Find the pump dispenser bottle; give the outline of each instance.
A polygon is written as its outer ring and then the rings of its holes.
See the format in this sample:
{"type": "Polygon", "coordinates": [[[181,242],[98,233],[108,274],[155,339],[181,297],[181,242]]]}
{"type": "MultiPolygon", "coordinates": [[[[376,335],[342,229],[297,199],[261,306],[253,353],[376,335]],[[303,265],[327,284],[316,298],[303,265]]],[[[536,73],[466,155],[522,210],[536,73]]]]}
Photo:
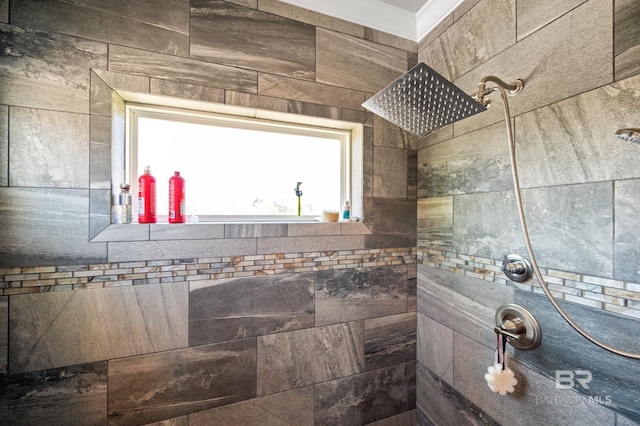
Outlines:
{"type": "Polygon", "coordinates": [[[145,166],[143,175],[139,177],[138,184],[138,223],[156,223],[157,219],[156,214],[156,179],[151,175],[150,166],[145,166]]]}

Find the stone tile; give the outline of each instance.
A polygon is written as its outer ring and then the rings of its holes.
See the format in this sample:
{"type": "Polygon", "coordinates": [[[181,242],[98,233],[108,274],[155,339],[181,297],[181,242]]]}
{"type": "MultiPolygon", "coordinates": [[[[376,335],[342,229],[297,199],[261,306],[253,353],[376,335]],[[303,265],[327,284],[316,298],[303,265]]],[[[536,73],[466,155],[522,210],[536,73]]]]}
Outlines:
{"type": "Polygon", "coordinates": [[[148,77],[104,70],[93,70],[94,73],[108,85],[111,90],[123,91],[139,93],[150,93],[150,80],[148,77]]]}
{"type": "Polygon", "coordinates": [[[295,6],[276,0],[261,0],[258,5],[258,9],[263,11],[292,19],[319,27],[342,32],[353,36],[363,38],[365,29],[362,25],[347,21],[303,8],[295,6]]]}
{"type": "MultiPolygon", "coordinates": [[[[640,398],[640,364],[635,360],[613,354],[592,344],[572,329],[547,301],[543,296],[523,291],[516,291],[514,302],[527,308],[543,327],[541,346],[532,352],[517,351],[517,361],[523,364],[554,381],[558,370],[586,370],[592,373],[592,379],[588,384],[589,390],[577,385],[573,389],[576,395],[610,400],[606,407],[635,421],[640,423],[640,407],[637,402],[640,398]]],[[[638,354],[640,353],[640,341],[630,338],[640,325],[640,319],[626,318],[597,309],[564,302],[559,302],[568,315],[580,326],[592,334],[595,338],[616,348],[638,354]]],[[[560,392],[571,392],[569,389],[560,392]]]]}
{"type": "Polygon", "coordinates": [[[408,297],[407,295],[408,309],[407,307],[408,312],[417,312],[417,279],[418,278],[414,277],[407,280],[407,289],[408,297]]]}
{"type": "Polygon", "coordinates": [[[88,219],[89,201],[87,190],[68,189],[4,188],[0,187],[0,227],[3,237],[0,243],[0,267],[59,265],[89,263],[104,263],[106,259],[106,244],[88,243],[89,225],[88,219]]]}
{"type": "Polygon", "coordinates": [[[256,339],[248,339],[120,359],[110,361],[108,379],[109,393],[108,398],[109,424],[144,424],[200,411],[253,398],[256,396],[256,339]]]}
{"type": "Polygon", "coordinates": [[[381,420],[367,424],[367,426],[416,426],[416,414],[415,409],[410,411],[409,411],[381,420]]]}
{"type": "Polygon", "coordinates": [[[257,254],[288,253],[322,251],[345,250],[361,249],[364,245],[364,235],[348,235],[346,236],[320,236],[312,238],[304,237],[263,238],[257,239],[257,254]]]}
{"type": "Polygon", "coordinates": [[[303,80],[268,74],[258,73],[258,94],[268,96],[332,106],[361,110],[361,105],[365,100],[365,93],[361,91],[317,83],[303,80]]]}
{"type": "Polygon", "coordinates": [[[614,45],[615,67],[615,79],[618,80],[640,73],[640,30],[637,24],[640,14],[640,5],[637,1],[631,0],[616,0],[614,3],[614,45]]]}
{"type": "Polygon", "coordinates": [[[201,239],[216,239],[225,238],[224,232],[225,228],[225,224],[211,224],[203,223],[193,224],[189,223],[173,224],[163,223],[165,224],[152,224],[149,226],[150,230],[150,239],[159,241],[164,240],[178,240],[201,239]]]}
{"type": "Polygon", "coordinates": [[[270,237],[282,237],[287,236],[288,230],[288,224],[224,224],[224,238],[247,238],[270,237]]]}
{"type": "Polygon", "coordinates": [[[90,115],[90,122],[89,164],[89,187],[92,189],[100,189],[111,190],[111,118],[106,116],[90,115]]]}
{"type": "Polygon", "coordinates": [[[452,25],[454,21],[452,12],[443,19],[427,34],[418,42],[418,53],[421,57],[421,52],[430,44],[436,40],[444,31],[452,25]]]}
{"type": "Polygon", "coordinates": [[[519,174],[522,187],[534,187],[624,179],[640,177],[640,172],[635,166],[640,160],[640,145],[621,141],[615,137],[615,131],[619,128],[630,127],[640,122],[640,113],[637,108],[637,94],[640,89],[640,75],[632,77],[535,110],[516,117],[517,159],[523,163],[519,168],[519,174]]]}
{"type": "Polygon", "coordinates": [[[109,70],[118,72],[146,76],[154,78],[178,81],[182,83],[210,86],[252,93],[256,93],[256,72],[207,62],[188,59],[126,47],[111,45],[109,51],[109,70]]]}
{"type": "Polygon", "coordinates": [[[287,111],[291,113],[316,117],[331,118],[329,119],[340,120],[341,118],[342,110],[337,107],[333,107],[329,106],[297,101],[287,101],[288,107],[287,111]]]}
{"type": "Polygon", "coordinates": [[[365,370],[371,370],[386,367],[396,364],[412,361],[416,359],[416,314],[413,312],[403,314],[387,316],[365,320],[364,336],[365,358],[365,370]]]}
{"type": "Polygon", "coordinates": [[[191,2],[190,53],[192,58],[293,77],[314,80],[316,75],[315,71],[316,47],[316,30],[314,26],[273,14],[240,6],[223,0],[195,0],[191,2]]]}
{"type": "MultiPolygon", "coordinates": [[[[481,425],[496,426],[500,424],[479,408],[450,385],[418,362],[417,375],[418,387],[419,391],[417,397],[418,409],[417,424],[430,426],[437,425],[474,426],[481,425]]],[[[482,391],[486,393],[487,389],[482,391]]]]}
{"type": "Polygon", "coordinates": [[[364,328],[362,322],[353,322],[263,336],[258,337],[258,395],[266,395],[297,388],[359,373],[364,370],[364,328]]]}
{"type": "Polygon", "coordinates": [[[201,240],[179,240],[136,242],[117,242],[109,243],[108,250],[108,262],[118,262],[182,258],[207,258],[212,257],[256,254],[256,240],[248,238],[243,239],[223,239],[201,240]]]}
{"type": "Polygon", "coordinates": [[[9,132],[10,141],[9,154],[11,161],[9,165],[9,182],[11,186],[74,188],[87,188],[89,178],[89,117],[85,115],[42,110],[12,107],[10,111],[11,126],[9,132]]]}
{"type": "Polygon", "coordinates": [[[9,143],[8,138],[9,116],[9,106],[0,105],[0,186],[8,186],[9,178],[8,179],[9,156],[9,143]]]}
{"type": "Polygon", "coordinates": [[[150,93],[156,95],[166,96],[211,102],[221,103],[225,103],[225,93],[223,89],[214,88],[201,85],[183,83],[172,81],[152,78],[150,82],[150,93]]]}
{"type": "Polygon", "coordinates": [[[341,235],[342,231],[342,223],[319,223],[317,224],[288,224],[288,236],[312,236],[341,235]]]}
{"type": "Polygon", "coordinates": [[[454,10],[453,14],[454,16],[454,20],[456,21],[459,19],[470,10],[478,3],[481,1],[479,0],[463,0],[454,10]]]}
{"type": "Polygon", "coordinates": [[[323,325],[407,312],[407,266],[385,267],[320,271],[316,272],[316,325],[323,325]]]}
{"type": "Polygon", "coordinates": [[[0,412],[4,421],[8,424],[34,425],[57,424],[94,425],[107,425],[107,362],[100,362],[90,364],[78,365],[4,377],[0,377],[0,386],[3,396],[0,402],[0,412]]]}
{"type": "MultiPolygon", "coordinates": [[[[366,225],[361,222],[342,222],[341,225],[341,231],[342,235],[352,235],[371,234],[371,232],[366,225]]],[[[355,217],[352,211],[352,218],[355,217]]]]}
{"type": "Polygon", "coordinates": [[[11,22],[16,25],[37,28],[44,31],[71,35],[104,42],[183,56],[188,56],[189,46],[189,0],[174,0],[158,4],[148,1],[105,2],[97,5],[91,4],[73,3],[57,0],[49,1],[44,4],[38,1],[29,0],[11,4],[11,22]]]}
{"type": "Polygon", "coordinates": [[[189,415],[189,426],[232,425],[288,426],[314,426],[314,389],[312,385],[304,388],[253,399],[245,402],[241,402],[195,413],[189,415]]]}
{"type": "Polygon", "coordinates": [[[449,196],[445,197],[421,198],[417,200],[417,237],[419,246],[447,249],[451,250],[453,246],[453,197],[449,196]]]}
{"type": "Polygon", "coordinates": [[[111,224],[92,239],[92,242],[104,242],[127,241],[150,241],[150,230],[149,232],[150,225],[140,224],[111,224]]]}
{"type": "Polygon", "coordinates": [[[315,420],[315,425],[348,425],[365,424],[408,411],[408,405],[406,389],[407,380],[405,364],[399,365],[322,383],[316,385],[315,420]]]}
{"type": "Polygon", "coordinates": [[[411,150],[407,152],[407,198],[414,200],[418,199],[417,198],[417,180],[418,182],[417,150],[411,150]]]}
{"type": "Polygon", "coordinates": [[[500,424],[552,424],[613,425],[615,420],[615,414],[602,405],[579,399],[574,391],[566,389],[556,389],[556,382],[547,378],[513,361],[509,364],[519,382],[514,393],[506,397],[488,391],[486,382],[483,378],[487,368],[493,362],[494,350],[477,343],[457,333],[454,340],[455,367],[454,372],[454,381],[456,390],[466,397],[472,397],[475,404],[500,424]],[[534,405],[532,401],[538,401],[539,405],[534,405]],[[527,414],[523,422],[523,413],[527,414]]]}
{"type": "MultiPolygon", "coordinates": [[[[371,28],[365,26],[365,31],[364,38],[367,40],[406,51],[415,55],[417,52],[417,46],[415,41],[401,37],[371,28]]],[[[407,70],[418,63],[412,64],[408,64],[407,70]]],[[[337,32],[344,33],[346,31],[338,30],[337,32]]]]}
{"type": "Polygon", "coordinates": [[[377,145],[374,149],[374,197],[391,198],[407,198],[407,151],[403,149],[390,148],[377,145]]]}
{"type": "Polygon", "coordinates": [[[191,346],[295,330],[314,326],[313,273],[303,273],[218,280],[195,281],[190,286],[189,329],[189,342],[191,346]]]}
{"type": "Polygon", "coordinates": [[[7,374],[8,366],[8,344],[9,336],[8,338],[9,320],[8,310],[9,304],[9,298],[4,296],[0,297],[0,376],[3,376],[7,374]]]}
{"type": "Polygon", "coordinates": [[[188,326],[187,318],[188,298],[186,282],[160,285],[111,288],[89,291],[77,291],[16,295],[11,297],[11,327],[9,331],[10,362],[9,369],[10,374],[26,372],[172,349],[186,346],[188,326]]]}
{"type": "MultiPolygon", "coordinates": [[[[400,236],[413,241],[408,247],[415,247],[415,241],[417,222],[417,208],[415,199],[387,198],[375,198],[365,197],[364,202],[364,210],[367,214],[363,219],[365,223],[372,233],[379,235],[383,234],[395,236],[400,236]]],[[[394,247],[407,247],[407,245],[400,245],[394,247]]]]}
{"type": "Polygon", "coordinates": [[[640,213],[637,200],[640,199],[640,179],[628,180],[615,182],[614,223],[614,277],[633,282],[640,282],[640,272],[638,269],[638,260],[640,257],[640,229],[637,219],[640,213]]]}
{"type": "Polygon", "coordinates": [[[144,426],[189,426],[189,419],[188,415],[184,415],[186,416],[177,417],[170,419],[157,422],[149,423],[144,426]]]}
{"type": "MultiPolygon", "coordinates": [[[[611,0],[596,2],[587,2],[504,51],[499,55],[478,66],[463,76],[455,80],[455,84],[468,93],[474,93],[481,78],[487,75],[496,75],[508,82],[519,77],[525,81],[525,88],[522,94],[509,99],[512,117],[610,83],[613,77],[613,64],[611,58],[611,50],[613,9],[611,0]],[[531,64],[536,64],[534,69],[531,64]]],[[[491,123],[502,122],[504,114],[496,103],[496,108],[456,123],[456,131],[464,132],[486,126],[491,123]]]]}
{"type": "Polygon", "coordinates": [[[0,44],[8,49],[3,56],[3,60],[0,64],[0,86],[4,88],[0,93],[0,104],[84,113],[88,113],[89,99],[89,69],[104,69],[107,65],[107,45],[103,43],[57,34],[26,30],[16,26],[0,24],[0,44]]]}
{"type": "Polygon", "coordinates": [[[248,93],[244,93],[227,90],[225,93],[225,103],[229,105],[235,105],[281,112],[291,112],[289,106],[290,103],[286,100],[272,97],[256,95],[248,93]]]}
{"type": "Polygon", "coordinates": [[[536,31],[585,2],[587,0],[571,0],[559,3],[551,0],[536,1],[532,0],[519,0],[517,3],[517,18],[518,22],[517,29],[517,38],[520,40],[536,31]]]}
{"type": "Polygon", "coordinates": [[[9,21],[9,0],[0,0],[0,23],[8,23],[9,21]]]}
{"type": "Polygon", "coordinates": [[[441,324],[422,314],[417,314],[417,361],[426,367],[440,378],[449,384],[453,384],[453,338],[454,334],[453,330],[441,324]]]}
{"type": "Polygon", "coordinates": [[[111,117],[113,106],[113,89],[95,72],[99,70],[91,70],[90,75],[90,102],[89,111],[92,116],[101,115],[111,117]]]}
{"type": "MultiPolygon", "coordinates": [[[[110,227],[111,219],[110,211],[113,207],[115,218],[115,206],[112,206],[111,199],[112,199],[111,190],[89,189],[89,239],[92,243],[97,242],[108,241],[108,239],[100,238],[102,232],[106,230],[110,227]]],[[[148,240],[148,230],[144,239],[148,240]]],[[[125,233],[121,232],[121,236],[125,235],[125,233]]],[[[95,245],[96,248],[101,246],[99,245],[95,245]]],[[[101,247],[106,251],[106,247],[101,247]]],[[[128,229],[126,234],[128,237],[128,229]]]]}

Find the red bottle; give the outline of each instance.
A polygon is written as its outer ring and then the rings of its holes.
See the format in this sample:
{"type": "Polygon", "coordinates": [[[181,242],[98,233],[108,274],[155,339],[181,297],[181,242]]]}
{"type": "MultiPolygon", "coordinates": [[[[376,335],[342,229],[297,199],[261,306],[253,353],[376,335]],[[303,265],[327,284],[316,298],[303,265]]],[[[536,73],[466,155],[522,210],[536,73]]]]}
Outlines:
{"type": "Polygon", "coordinates": [[[156,215],[156,179],[151,175],[149,166],[145,166],[143,175],[139,177],[138,184],[138,223],[156,223],[157,220],[156,215]]]}
{"type": "Polygon", "coordinates": [[[169,223],[184,223],[186,218],[185,213],[185,194],[184,187],[185,183],[184,178],[180,177],[180,172],[176,171],[173,176],[169,179],[169,212],[168,219],[169,223]]]}

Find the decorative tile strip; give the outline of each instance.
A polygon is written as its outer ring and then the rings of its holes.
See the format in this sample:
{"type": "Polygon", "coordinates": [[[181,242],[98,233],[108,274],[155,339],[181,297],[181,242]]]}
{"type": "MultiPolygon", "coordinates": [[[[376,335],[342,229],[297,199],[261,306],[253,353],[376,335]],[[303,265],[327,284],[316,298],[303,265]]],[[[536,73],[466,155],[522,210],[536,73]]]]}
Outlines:
{"type": "MultiPolygon", "coordinates": [[[[542,275],[553,295],[557,299],[575,303],[635,318],[640,318],[640,284],[570,272],[541,268],[542,275]]],[[[537,280],[533,279],[526,283],[509,282],[501,271],[502,261],[438,250],[419,247],[416,254],[418,264],[506,285],[511,285],[523,290],[543,294],[542,288],[537,280]]]]}
{"type": "MultiPolygon", "coordinates": [[[[349,269],[369,267],[397,265],[416,265],[416,248],[364,249],[320,252],[290,253],[190,259],[161,260],[142,262],[123,262],[83,265],[74,265],[0,269],[0,295],[9,295],[57,291],[62,291],[136,285],[232,278],[263,275],[306,272],[337,269],[349,269]]],[[[409,268],[409,278],[415,278],[416,268],[409,268]]]]}

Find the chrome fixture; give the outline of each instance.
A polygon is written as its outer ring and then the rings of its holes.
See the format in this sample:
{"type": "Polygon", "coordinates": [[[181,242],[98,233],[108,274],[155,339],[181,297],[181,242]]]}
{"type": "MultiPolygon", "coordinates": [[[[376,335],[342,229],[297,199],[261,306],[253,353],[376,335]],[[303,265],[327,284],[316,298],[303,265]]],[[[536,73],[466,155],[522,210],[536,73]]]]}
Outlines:
{"type": "MultiPolygon", "coordinates": [[[[545,281],[536,260],[530,240],[525,219],[516,161],[515,146],[515,138],[509,108],[508,97],[518,95],[524,89],[524,83],[521,79],[509,84],[494,76],[486,76],[480,80],[477,94],[472,98],[424,64],[421,63],[361,105],[413,134],[420,136],[438,128],[486,110],[490,100],[484,98],[492,92],[499,92],[502,99],[516,203],[523,236],[533,271],[547,298],[565,321],[584,337],[598,346],[615,354],[635,359],[640,359],[640,355],[617,349],[598,340],[574,322],[554,298],[545,281]]],[[[618,136],[632,142],[640,142],[640,131],[636,129],[622,129],[617,132],[618,136]]]]}
{"type": "Polygon", "coordinates": [[[542,334],[541,329],[536,319],[527,309],[515,304],[507,304],[499,307],[496,312],[495,319],[496,326],[494,330],[497,334],[501,334],[506,337],[507,342],[516,348],[522,350],[532,350],[538,347],[541,341],[542,334]]]}
{"type": "Polygon", "coordinates": [[[640,143],[640,129],[636,128],[624,128],[616,131],[616,136],[626,141],[631,142],[640,143]]]}
{"type": "Polygon", "coordinates": [[[533,275],[533,270],[529,261],[518,255],[512,254],[510,255],[505,255],[503,262],[502,270],[509,279],[516,282],[527,282],[533,275]]]}

